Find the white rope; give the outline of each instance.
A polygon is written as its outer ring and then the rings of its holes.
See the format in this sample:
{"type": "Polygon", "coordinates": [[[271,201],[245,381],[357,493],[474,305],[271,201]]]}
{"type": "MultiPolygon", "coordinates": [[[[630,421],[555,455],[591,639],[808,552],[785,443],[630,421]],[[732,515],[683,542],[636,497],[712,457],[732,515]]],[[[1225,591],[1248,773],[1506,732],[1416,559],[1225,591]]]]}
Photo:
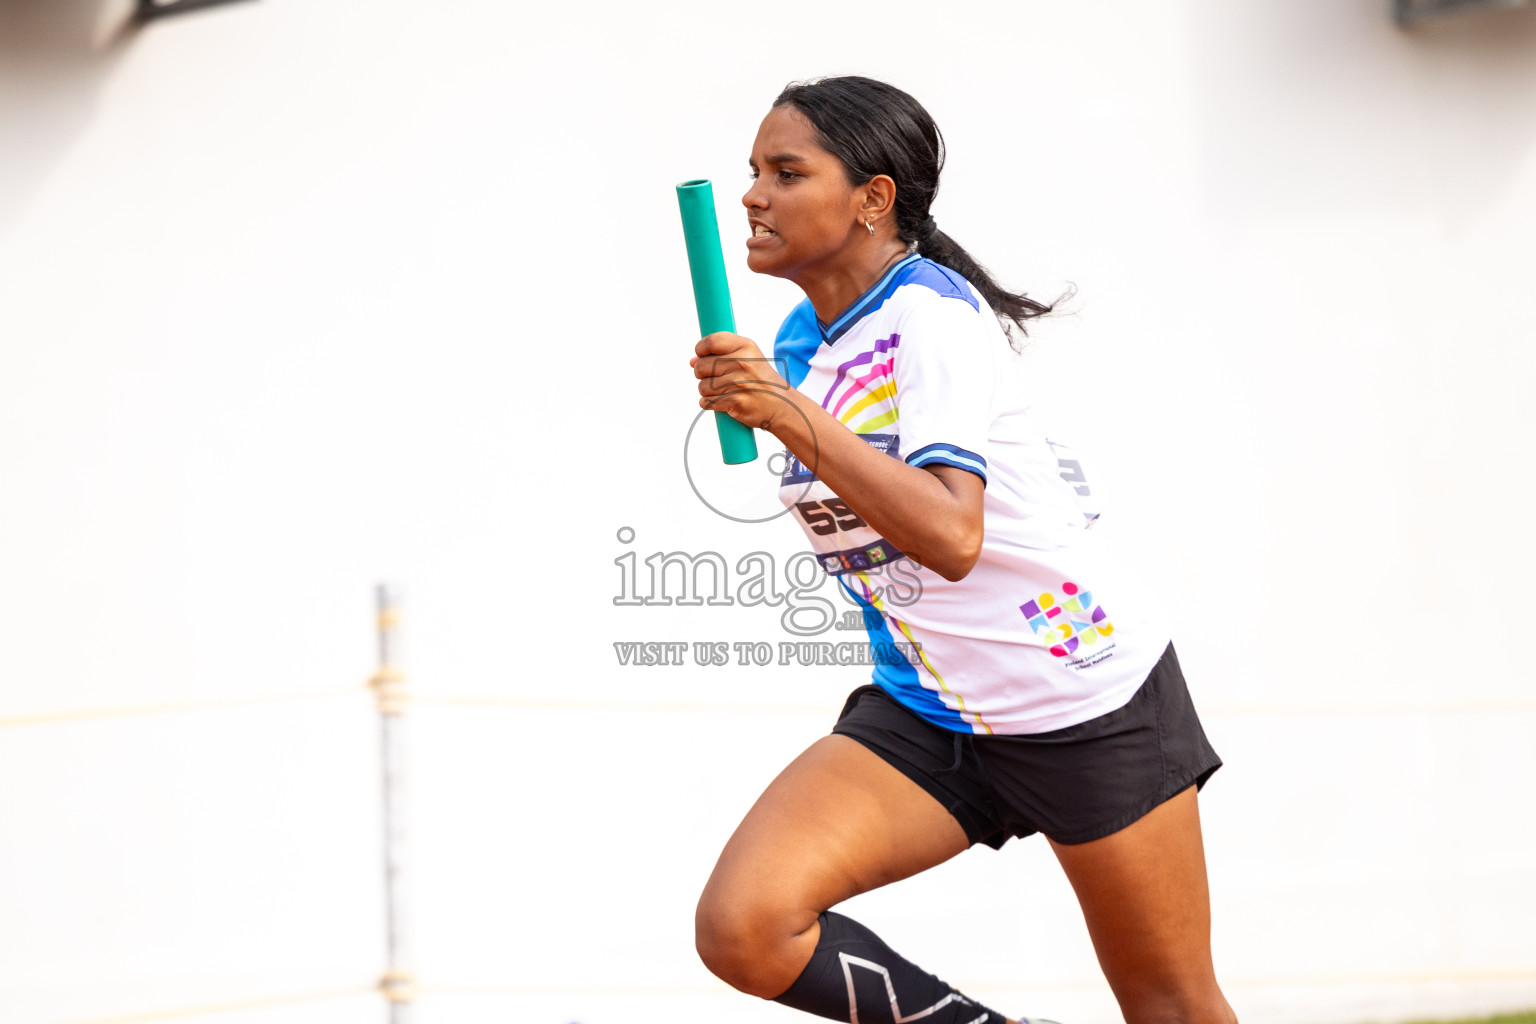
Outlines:
{"type": "MultiPolygon", "coordinates": [[[[661,996],[716,995],[731,990],[723,983],[601,983],[589,979],[567,983],[497,983],[451,982],[420,985],[404,973],[385,976],[377,986],[360,986],[266,998],[258,998],[68,1021],[64,1024],[136,1024],[353,997],[382,992],[387,1000],[427,995],[546,996],[579,992],[585,995],[618,996],[661,996]]],[[[1450,971],[1369,975],[1237,977],[1225,976],[1222,981],[1229,988],[1277,986],[1326,986],[1523,981],[1536,980],[1536,970],[1511,970],[1503,971],[1450,971]]],[[[1099,990],[1105,986],[1102,978],[1057,980],[1036,978],[986,979],[964,978],[965,987],[1007,991],[1023,987],[1059,990],[1099,990]]]]}
{"type": "Polygon", "coordinates": [[[368,995],[379,991],[376,986],[355,986],[346,988],[263,998],[253,998],[223,1003],[137,1012],[129,1014],[68,1021],[63,1024],[134,1024],[239,1011],[250,1009],[260,1009],[368,995]]]}
{"type": "Polygon", "coordinates": [[[0,716],[0,728],[52,724],[99,719],[171,713],[221,710],[297,701],[326,699],[344,696],[353,696],[367,692],[355,686],[342,689],[329,689],[242,696],[196,701],[185,701],[103,708],[57,710],[6,716],[0,716]]]}
{"type": "Polygon", "coordinates": [[[601,712],[624,711],[668,713],[679,712],[706,712],[728,714],[774,714],[797,715],[835,713],[846,698],[846,693],[839,693],[824,703],[784,704],[733,704],[721,702],[616,700],[606,701],[532,697],[450,694],[435,695],[414,690],[411,701],[419,705],[473,707],[491,707],[533,710],[601,712]]]}
{"type": "MultiPolygon", "coordinates": [[[[356,687],[123,707],[50,711],[0,717],[0,728],[158,714],[218,710],[306,700],[317,700],[372,692],[386,713],[399,711],[407,701],[418,705],[596,712],[711,713],[745,715],[801,715],[834,713],[846,695],[840,694],[824,703],[746,704],[700,701],[606,701],[508,696],[452,694],[435,695],[413,691],[407,697],[402,678],[392,671],[371,677],[366,689],[356,687]]],[[[1335,703],[1248,704],[1201,701],[1200,712],[1205,718],[1272,717],[1429,717],[1536,712],[1536,698],[1502,700],[1403,704],[1335,703]]]]}
{"type": "MultiPolygon", "coordinates": [[[[732,991],[723,983],[603,983],[588,979],[566,983],[479,983],[467,981],[418,984],[416,992],[426,995],[475,995],[538,996],[559,995],[575,991],[595,995],[710,995],[732,991]]],[[[1515,981],[1536,981],[1536,970],[1510,970],[1506,971],[1450,971],[1371,975],[1239,977],[1224,975],[1221,980],[1225,987],[1386,985],[1515,981]]],[[[967,976],[961,980],[965,989],[1009,990],[1023,988],[1096,991],[1106,989],[1102,976],[1059,980],[1033,977],[979,979],[967,976]]]]}

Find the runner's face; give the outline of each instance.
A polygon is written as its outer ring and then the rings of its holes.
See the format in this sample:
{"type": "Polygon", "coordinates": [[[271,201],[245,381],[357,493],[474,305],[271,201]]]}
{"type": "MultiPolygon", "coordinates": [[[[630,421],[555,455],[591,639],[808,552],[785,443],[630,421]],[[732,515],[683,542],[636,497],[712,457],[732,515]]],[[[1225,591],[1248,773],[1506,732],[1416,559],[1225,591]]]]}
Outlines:
{"type": "Polygon", "coordinates": [[[772,109],[762,122],[754,142],[750,161],[754,182],[743,198],[753,235],[747,239],[748,267],[754,272],[801,281],[807,276],[836,266],[866,230],[858,218],[859,202],[847,180],[841,161],[818,145],[813,125],[788,102],[772,109]]]}

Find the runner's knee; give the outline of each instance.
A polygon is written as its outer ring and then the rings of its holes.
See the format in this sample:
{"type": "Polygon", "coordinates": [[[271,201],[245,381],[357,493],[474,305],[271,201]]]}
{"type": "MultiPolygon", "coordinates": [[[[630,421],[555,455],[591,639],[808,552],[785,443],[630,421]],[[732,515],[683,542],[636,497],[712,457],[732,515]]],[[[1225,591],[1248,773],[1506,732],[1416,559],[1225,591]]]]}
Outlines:
{"type": "Polygon", "coordinates": [[[736,989],[766,998],[777,996],[793,982],[800,966],[793,943],[796,937],[815,921],[815,913],[796,914],[762,899],[753,897],[723,898],[706,890],[698,905],[695,922],[696,949],[703,963],[715,975],[736,989]]]}

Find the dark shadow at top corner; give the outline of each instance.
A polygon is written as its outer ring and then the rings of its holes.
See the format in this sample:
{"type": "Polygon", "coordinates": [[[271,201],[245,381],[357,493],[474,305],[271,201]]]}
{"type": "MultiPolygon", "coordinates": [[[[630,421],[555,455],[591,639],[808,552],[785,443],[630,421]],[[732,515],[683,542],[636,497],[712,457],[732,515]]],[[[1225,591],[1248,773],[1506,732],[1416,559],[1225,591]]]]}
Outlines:
{"type": "Polygon", "coordinates": [[[0,68],[12,70],[25,69],[42,72],[52,69],[75,69],[99,60],[111,60],[113,53],[134,35],[139,25],[136,0],[0,0],[0,63],[0,68]]]}
{"type": "Polygon", "coordinates": [[[5,129],[5,159],[0,161],[0,232],[10,227],[28,207],[38,189],[90,123],[104,87],[141,32],[170,26],[195,13],[250,5],[248,0],[162,0],[152,5],[143,0],[0,0],[0,125],[5,129]]]}
{"type": "Polygon", "coordinates": [[[137,0],[133,20],[138,24],[144,24],[197,11],[239,3],[249,2],[249,0],[137,0]]]}
{"type": "Polygon", "coordinates": [[[91,120],[101,88],[126,53],[139,28],[134,16],[136,0],[0,0],[0,122],[6,130],[6,159],[0,163],[0,232],[6,229],[26,209],[36,191],[91,120]]]}
{"type": "Polygon", "coordinates": [[[1474,9],[1414,20],[1396,25],[1402,36],[1409,44],[1428,50],[1455,50],[1477,54],[1497,54],[1523,51],[1536,56],[1536,6],[1507,8],[1474,9]]]}

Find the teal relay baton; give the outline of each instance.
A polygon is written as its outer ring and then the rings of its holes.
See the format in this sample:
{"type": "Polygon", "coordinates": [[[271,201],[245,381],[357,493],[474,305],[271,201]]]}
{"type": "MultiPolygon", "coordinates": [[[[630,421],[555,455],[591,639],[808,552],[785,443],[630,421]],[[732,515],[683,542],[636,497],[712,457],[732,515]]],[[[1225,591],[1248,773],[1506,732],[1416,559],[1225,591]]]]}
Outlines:
{"type": "MultiPolygon", "coordinates": [[[[709,180],[691,180],[676,186],[701,336],[723,331],[735,333],[736,328],[729,292],[711,186],[709,180]]],[[[715,418],[724,464],[735,465],[753,462],[758,454],[752,428],[721,412],[715,412],[715,418]]]]}

